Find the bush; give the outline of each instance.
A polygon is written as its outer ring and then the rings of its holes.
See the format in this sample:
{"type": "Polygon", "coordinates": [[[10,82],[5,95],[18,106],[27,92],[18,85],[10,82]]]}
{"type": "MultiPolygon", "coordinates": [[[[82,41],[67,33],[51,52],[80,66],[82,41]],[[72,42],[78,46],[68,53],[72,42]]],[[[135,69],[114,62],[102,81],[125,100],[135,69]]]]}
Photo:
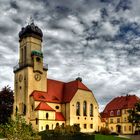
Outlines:
{"type": "Polygon", "coordinates": [[[32,129],[32,125],[31,124],[27,125],[25,120],[20,116],[17,116],[15,121],[14,121],[10,119],[9,122],[4,125],[2,125],[0,126],[3,137],[4,135],[7,139],[8,140],[33,140],[37,135],[37,133],[32,129]]]}
{"type": "Polygon", "coordinates": [[[108,128],[102,127],[101,126],[100,133],[104,135],[109,135],[110,134],[110,130],[108,128]]]}
{"type": "Polygon", "coordinates": [[[113,135],[118,136],[119,134],[115,132],[112,132],[111,135],[113,135]]]}

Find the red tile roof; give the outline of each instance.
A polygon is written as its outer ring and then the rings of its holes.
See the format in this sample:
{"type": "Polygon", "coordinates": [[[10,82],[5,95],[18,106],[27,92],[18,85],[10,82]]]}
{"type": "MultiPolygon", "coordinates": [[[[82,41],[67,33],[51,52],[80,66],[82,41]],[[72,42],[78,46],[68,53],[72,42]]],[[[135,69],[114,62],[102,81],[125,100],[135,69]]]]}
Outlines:
{"type": "Polygon", "coordinates": [[[34,92],[30,95],[33,96],[34,100],[39,101],[44,101],[56,103],[70,102],[73,97],[76,93],[78,89],[86,90],[87,91],[92,91],[90,90],[81,82],[77,80],[67,83],[66,83],[59,81],[48,79],[47,82],[47,92],[37,91],[32,91],[34,92]]]}
{"type": "Polygon", "coordinates": [[[64,87],[64,92],[63,101],[66,102],[70,102],[73,97],[79,88],[80,89],[88,91],[92,91],[88,89],[83,83],[78,80],[76,80],[65,84],[64,87]]]}
{"type": "Polygon", "coordinates": [[[54,109],[50,107],[47,103],[43,102],[40,102],[40,103],[36,108],[35,110],[39,110],[50,111],[56,111],[54,109]]]}
{"type": "Polygon", "coordinates": [[[139,100],[140,102],[140,98],[136,97],[138,96],[132,95],[127,95],[125,96],[117,97],[110,101],[106,106],[104,110],[101,114],[102,117],[104,118],[108,116],[109,118],[110,114],[110,111],[114,111],[114,116],[118,115],[117,114],[117,110],[125,109],[129,109],[134,108],[134,106],[139,100]]]}
{"type": "Polygon", "coordinates": [[[56,112],[55,115],[56,120],[59,121],[65,121],[65,119],[62,113],[60,112],[56,112]]]}

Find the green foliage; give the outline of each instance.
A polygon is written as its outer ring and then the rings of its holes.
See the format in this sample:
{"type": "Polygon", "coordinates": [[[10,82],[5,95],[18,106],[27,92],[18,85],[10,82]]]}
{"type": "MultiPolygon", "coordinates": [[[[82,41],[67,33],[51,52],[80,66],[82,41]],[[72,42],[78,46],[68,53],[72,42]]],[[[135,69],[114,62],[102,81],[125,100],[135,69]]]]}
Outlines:
{"type": "Polygon", "coordinates": [[[79,125],[75,124],[71,126],[69,125],[63,126],[65,125],[60,126],[56,126],[55,130],[54,128],[54,133],[60,134],[71,135],[75,134],[80,132],[80,128],[79,125]]]}
{"type": "Polygon", "coordinates": [[[45,140],[45,138],[53,137],[64,136],[66,137],[69,136],[67,137],[77,135],[82,135],[82,133],[80,133],[80,129],[79,125],[74,124],[74,125],[71,126],[69,125],[64,126],[64,124],[60,126],[58,125],[56,126],[54,130],[47,130],[40,132],[39,131],[39,135],[43,138],[41,139],[45,140]]]}
{"type": "Polygon", "coordinates": [[[10,119],[9,122],[4,125],[0,125],[0,129],[2,134],[8,139],[6,140],[35,140],[33,139],[37,136],[35,131],[32,129],[32,125],[31,124],[27,125],[25,119],[20,116],[17,116],[15,120],[16,121],[14,121],[10,119]]]}
{"type": "Polygon", "coordinates": [[[4,123],[8,122],[8,118],[12,116],[11,115],[13,111],[13,103],[14,101],[13,92],[9,86],[7,86],[3,88],[0,92],[0,124],[6,124],[4,123]]]}
{"type": "Polygon", "coordinates": [[[108,128],[102,127],[101,126],[100,133],[104,135],[109,135],[110,134],[110,130],[108,128]]]}
{"type": "Polygon", "coordinates": [[[69,125],[66,126],[65,129],[66,134],[75,134],[80,132],[80,128],[79,125],[75,124],[71,126],[69,125]]]}
{"type": "Polygon", "coordinates": [[[128,110],[129,115],[128,119],[130,123],[132,123],[133,126],[136,126],[137,129],[140,130],[140,102],[139,102],[135,104],[135,109],[131,110],[128,110]]]}

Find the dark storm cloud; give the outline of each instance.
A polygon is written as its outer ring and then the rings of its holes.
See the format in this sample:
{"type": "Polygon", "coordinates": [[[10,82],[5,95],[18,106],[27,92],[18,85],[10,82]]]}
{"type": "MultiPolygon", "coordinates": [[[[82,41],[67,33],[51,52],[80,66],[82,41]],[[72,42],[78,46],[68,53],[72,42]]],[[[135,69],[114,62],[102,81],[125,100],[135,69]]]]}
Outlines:
{"type": "Polygon", "coordinates": [[[0,58],[1,62],[0,69],[0,73],[4,72],[0,77],[4,82],[0,85],[1,87],[8,84],[13,87],[13,78],[12,67],[18,63],[18,33],[22,26],[26,26],[29,22],[29,17],[31,16],[35,19],[35,24],[39,26],[42,30],[44,35],[43,40],[44,62],[49,64],[48,78],[51,78],[65,81],[74,80],[79,74],[83,78],[83,82],[90,88],[92,89],[94,94],[102,108],[110,99],[116,96],[124,95],[130,92],[135,93],[140,96],[139,82],[140,76],[140,27],[139,6],[140,2],[138,0],[134,1],[130,0],[89,0],[79,0],[75,1],[67,0],[23,0],[19,1],[15,0],[4,0],[0,2],[1,7],[0,12],[1,16],[0,21],[0,49],[1,47],[0,58]],[[8,80],[10,76],[12,80],[8,80]]]}
{"type": "Polygon", "coordinates": [[[15,9],[17,10],[21,8],[18,6],[16,1],[12,0],[11,2],[10,0],[10,6],[15,9]]]}

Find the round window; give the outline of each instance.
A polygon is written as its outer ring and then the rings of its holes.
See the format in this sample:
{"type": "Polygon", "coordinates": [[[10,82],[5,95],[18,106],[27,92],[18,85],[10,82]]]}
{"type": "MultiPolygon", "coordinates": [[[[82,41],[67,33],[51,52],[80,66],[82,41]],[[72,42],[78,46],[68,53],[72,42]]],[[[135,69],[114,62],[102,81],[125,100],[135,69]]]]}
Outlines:
{"type": "Polygon", "coordinates": [[[59,106],[54,107],[57,109],[59,109],[59,106]]]}

